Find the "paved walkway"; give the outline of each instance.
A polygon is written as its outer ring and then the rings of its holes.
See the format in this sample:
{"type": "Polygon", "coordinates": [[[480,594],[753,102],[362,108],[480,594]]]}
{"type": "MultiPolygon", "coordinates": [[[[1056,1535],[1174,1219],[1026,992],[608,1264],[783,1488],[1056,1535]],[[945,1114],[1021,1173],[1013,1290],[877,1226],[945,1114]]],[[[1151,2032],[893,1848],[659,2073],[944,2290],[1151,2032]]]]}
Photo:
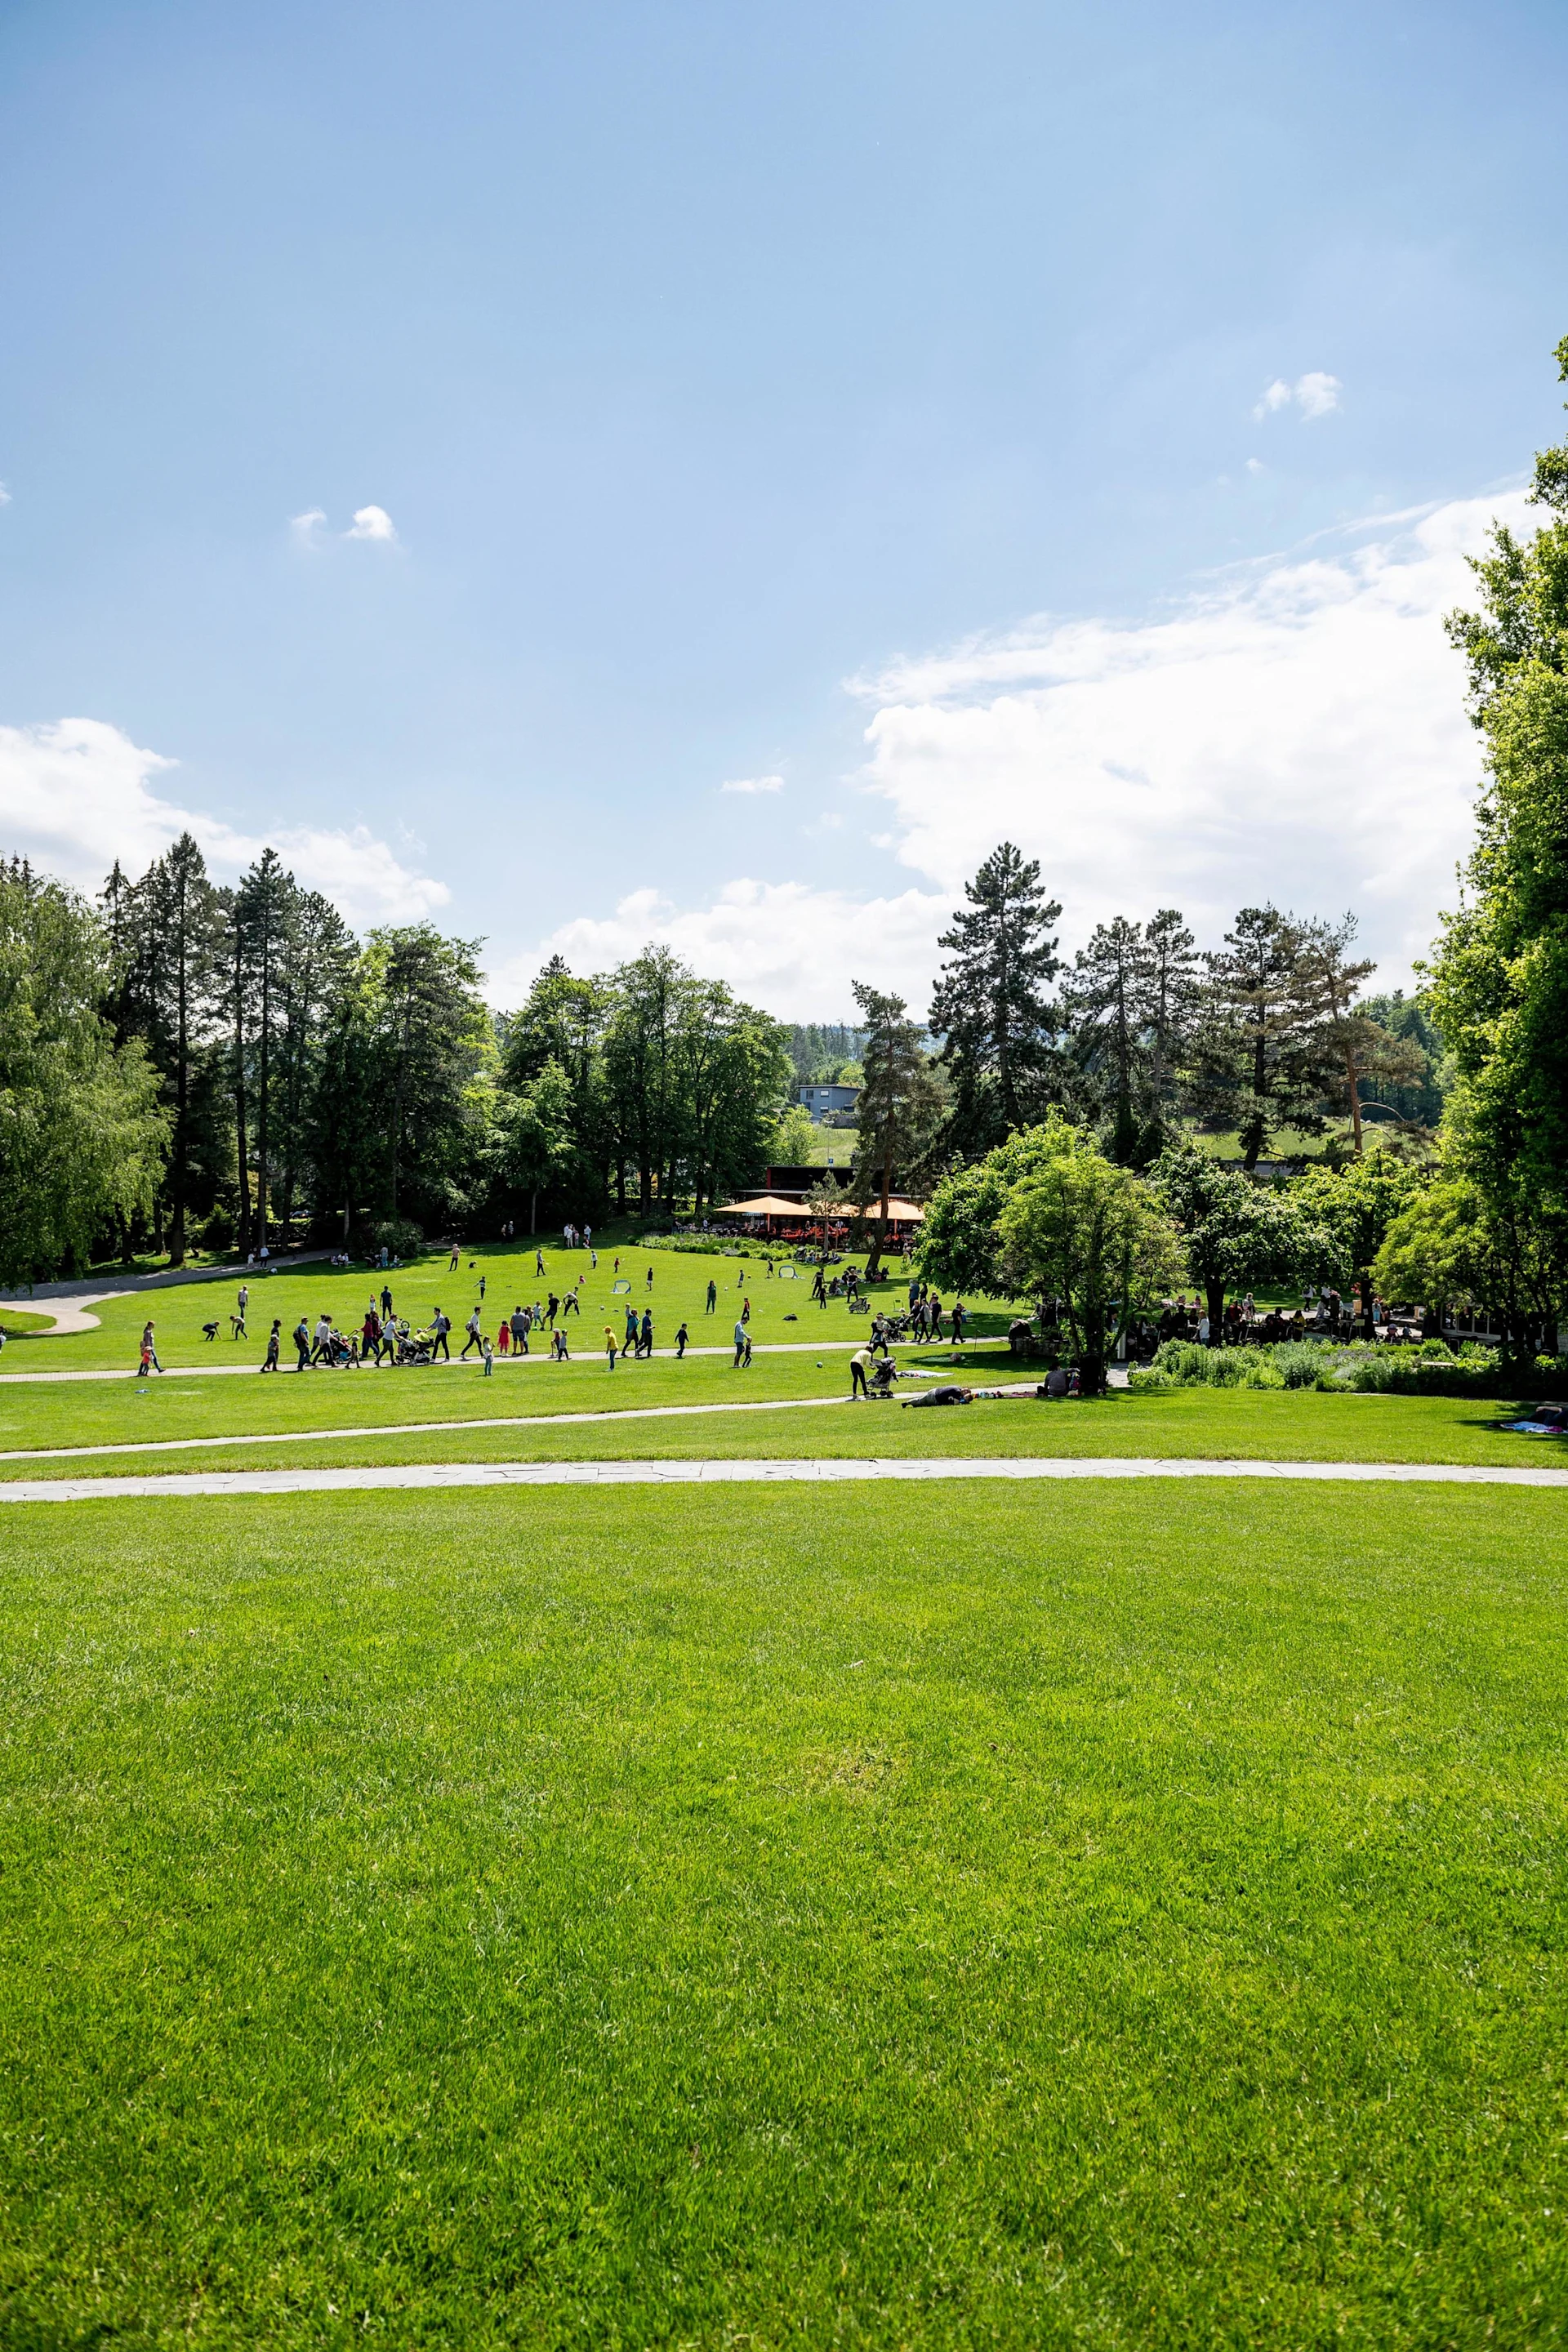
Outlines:
{"type": "Polygon", "coordinates": [[[183,1268],[128,1276],[109,1287],[94,1277],[41,1283],[29,1288],[0,1289],[0,1304],[15,1307],[18,1311],[52,1317],[51,1328],[34,1337],[62,1338],[100,1328],[100,1318],[89,1311],[93,1307],[117,1297],[189,1285],[227,1280],[235,1283],[263,1280],[268,1273],[286,1272],[329,1258],[332,1251],[323,1247],[290,1254],[273,1260],[268,1269],[234,1265],[195,1269],[183,1268]]]}
{"type": "Polygon", "coordinates": [[[1568,1469],[1499,1466],[1304,1463],[1125,1458],[872,1458],[697,1460],[434,1465],[310,1470],[238,1471],[0,1483],[0,1504],[150,1497],[271,1496],[313,1492],[483,1487],[764,1483],[868,1483],[896,1481],[964,1480],[1202,1479],[1551,1486],[1568,1493],[1568,1469]]]}

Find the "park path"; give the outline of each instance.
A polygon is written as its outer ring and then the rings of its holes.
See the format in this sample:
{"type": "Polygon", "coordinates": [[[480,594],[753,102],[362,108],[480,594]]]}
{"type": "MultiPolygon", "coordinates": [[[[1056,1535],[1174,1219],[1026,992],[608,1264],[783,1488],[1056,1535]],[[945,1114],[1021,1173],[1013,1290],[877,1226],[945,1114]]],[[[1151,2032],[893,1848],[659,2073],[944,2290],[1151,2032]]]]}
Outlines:
{"type": "MultiPolygon", "coordinates": [[[[100,1318],[89,1309],[117,1297],[215,1281],[264,1280],[264,1270],[237,1265],[197,1269],[183,1268],[126,1277],[110,1287],[92,1277],[42,1283],[28,1288],[0,1288],[0,1303],[30,1314],[51,1313],[50,1329],[32,1336],[44,1339],[68,1336],[100,1328],[100,1318]]],[[[331,1250],[325,1247],[296,1253],[277,1261],[267,1271],[278,1273],[330,1258],[331,1250]]]]}
{"type": "Polygon", "coordinates": [[[989,1481],[1199,1479],[1463,1485],[1555,1488],[1568,1493],[1568,1469],[1546,1467],[1119,1458],[1016,1457],[913,1458],[841,1458],[746,1459],[427,1465],[311,1470],[236,1471],[0,1483],[0,1504],[151,1498],[266,1496],[298,1494],[479,1487],[864,1483],[942,1480],[989,1481]]]}

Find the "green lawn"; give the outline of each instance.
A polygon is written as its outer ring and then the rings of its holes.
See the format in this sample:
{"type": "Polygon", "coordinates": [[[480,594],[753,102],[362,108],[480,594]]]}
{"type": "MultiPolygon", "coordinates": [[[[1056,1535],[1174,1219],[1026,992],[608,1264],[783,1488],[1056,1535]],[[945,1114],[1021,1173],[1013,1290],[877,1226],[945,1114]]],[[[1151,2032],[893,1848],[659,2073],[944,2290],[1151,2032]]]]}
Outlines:
{"type": "Polygon", "coordinates": [[[5,1515],[0,1916],[0,2340],[16,2347],[416,2346],[1541,2346],[1568,2326],[1568,1886],[1564,1877],[1567,1501],[1534,1492],[1292,1490],[1093,1487],[1025,1494],[936,1486],[840,1501],[795,1489],[371,1496],[20,1509],[5,1515]]]}
{"type": "MultiPolygon", "coordinates": [[[[243,1377],[0,1385],[0,1454],[263,1435],[279,1443],[108,1455],[63,1452],[54,1459],[0,1458],[0,1478],[418,1461],[728,1455],[1051,1454],[1568,1465],[1568,1445],[1521,1437],[1500,1426],[1513,1408],[1500,1402],[1300,1391],[1163,1390],[1066,1402],[996,1402],[942,1412],[907,1412],[896,1404],[850,1405],[847,1356],[838,1346],[818,1353],[756,1355],[749,1370],[734,1371],[729,1356],[622,1363],[612,1375],[599,1359],[506,1367],[486,1381],[476,1367],[243,1377]],[[643,1418],[637,1408],[727,1406],[741,1402],[788,1405],[775,1413],[689,1411],[667,1420],[643,1418]],[[628,1414],[609,1422],[573,1422],[572,1414],[628,1414]],[[306,1433],[345,1430],[368,1433],[320,1437],[306,1433]],[[534,1426],[478,1426],[523,1418],[534,1426]],[[449,1424],[416,1434],[407,1423],[449,1424]]],[[[1003,1352],[900,1349],[901,1363],[984,1384],[1019,1377],[1003,1352]]]]}
{"type": "MultiPolygon", "coordinates": [[[[552,1287],[561,1295],[583,1275],[582,1310],[565,1323],[573,1349],[598,1348],[605,1321],[621,1332],[626,1305],[652,1306],[659,1344],[668,1343],[684,1315],[697,1338],[725,1339],[744,1298],[750,1296],[756,1338],[785,1340],[807,1322],[843,1337],[865,1327],[839,1300],[822,1309],[810,1307],[811,1268],[769,1278],[762,1260],[625,1248],[600,1252],[597,1271],[590,1270],[587,1252],[543,1246],[544,1276],[536,1274],[534,1250],[496,1244],[467,1249],[455,1276],[443,1252],[384,1275],[360,1267],[336,1271],[325,1265],[121,1296],[89,1310],[101,1318],[96,1331],[16,1340],[0,1358],[0,1375],[47,1369],[136,1368],[141,1328],[152,1317],[161,1360],[166,1365],[209,1363],[235,1353],[259,1363],[270,1320],[280,1318],[285,1338],[302,1312],[313,1325],[323,1309],[345,1328],[357,1328],[368,1300],[388,1283],[396,1311],[418,1324],[439,1304],[452,1321],[456,1351],[482,1274],[486,1280],[485,1322],[491,1334],[515,1304],[544,1303],[552,1287]],[[232,1342],[227,1320],[242,1279],[250,1290],[247,1342],[232,1342]],[[719,1286],[717,1313],[705,1316],[705,1293],[710,1277],[719,1286]],[[216,1316],[221,1327],[216,1342],[205,1342],[202,1325],[216,1316]],[[615,1291],[616,1256],[627,1291],[615,1291]]],[[[992,1302],[981,1328],[1005,1331],[1008,1317],[992,1302]]],[[[903,1302],[908,1279],[901,1276],[874,1295],[903,1302]]]]}

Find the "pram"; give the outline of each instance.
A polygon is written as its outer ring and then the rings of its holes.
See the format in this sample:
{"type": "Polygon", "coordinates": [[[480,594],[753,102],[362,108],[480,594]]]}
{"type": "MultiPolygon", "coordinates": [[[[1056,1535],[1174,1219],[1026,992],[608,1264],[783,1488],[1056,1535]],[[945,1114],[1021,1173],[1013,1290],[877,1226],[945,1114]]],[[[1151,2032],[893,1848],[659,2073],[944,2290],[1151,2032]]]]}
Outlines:
{"type": "Polygon", "coordinates": [[[434,1338],[426,1329],[399,1335],[396,1347],[395,1362],[400,1366],[429,1365],[434,1360],[434,1338]]]}

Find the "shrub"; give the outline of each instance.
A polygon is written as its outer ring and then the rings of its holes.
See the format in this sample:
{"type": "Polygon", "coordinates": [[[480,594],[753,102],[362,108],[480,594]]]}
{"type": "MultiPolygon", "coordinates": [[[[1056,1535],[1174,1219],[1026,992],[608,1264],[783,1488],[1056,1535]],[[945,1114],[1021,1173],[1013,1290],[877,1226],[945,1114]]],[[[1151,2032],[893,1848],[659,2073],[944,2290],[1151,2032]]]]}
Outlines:
{"type": "Polygon", "coordinates": [[[373,1224],[362,1241],[363,1254],[368,1257],[378,1257],[382,1249],[385,1248],[389,1257],[406,1261],[418,1255],[424,1247],[425,1237],[420,1227],[409,1220],[387,1220],[373,1224]]]}

